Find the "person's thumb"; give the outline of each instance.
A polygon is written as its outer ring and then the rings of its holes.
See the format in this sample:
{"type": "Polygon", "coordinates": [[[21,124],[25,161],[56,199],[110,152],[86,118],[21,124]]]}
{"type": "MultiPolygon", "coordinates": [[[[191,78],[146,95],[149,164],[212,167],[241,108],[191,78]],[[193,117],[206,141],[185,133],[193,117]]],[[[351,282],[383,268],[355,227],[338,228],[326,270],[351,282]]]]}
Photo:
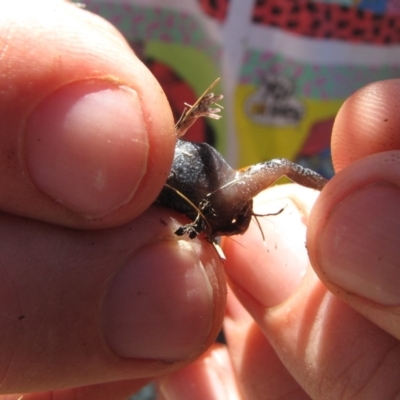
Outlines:
{"type": "Polygon", "coordinates": [[[141,213],[152,203],[162,187],[170,168],[175,144],[174,126],[169,106],[164,94],[154,77],[134,54],[120,34],[102,19],[63,1],[19,1],[0,3],[0,34],[2,45],[0,72],[0,172],[0,209],[7,212],[61,225],[82,228],[103,228],[127,222],[141,213]]]}
{"type": "Polygon", "coordinates": [[[390,151],[372,155],[357,161],[339,172],[322,192],[313,209],[310,220],[314,222],[309,225],[307,242],[310,258],[313,266],[320,278],[331,291],[342,298],[363,315],[399,339],[400,335],[400,288],[400,249],[398,241],[400,233],[400,213],[399,209],[400,199],[400,151],[390,151]]]}

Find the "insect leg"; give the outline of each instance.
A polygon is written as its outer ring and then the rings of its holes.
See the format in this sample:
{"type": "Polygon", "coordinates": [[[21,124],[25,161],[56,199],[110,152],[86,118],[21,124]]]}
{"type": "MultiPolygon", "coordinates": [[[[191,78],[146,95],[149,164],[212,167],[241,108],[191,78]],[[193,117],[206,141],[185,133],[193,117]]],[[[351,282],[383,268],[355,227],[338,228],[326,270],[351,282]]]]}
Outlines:
{"type": "Polygon", "coordinates": [[[280,178],[285,176],[296,183],[309,188],[320,190],[324,187],[327,182],[327,180],[316,172],[290,161],[286,159],[275,159],[254,165],[244,170],[238,172],[237,177],[233,183],[233,185],[236,189],[240,187],[242,192],[248,199],[252,198],[262,191],[269,187],[280,178]]]}
{"type": "Polygon", "coordinates": [[[223,95],[215,95],[209,91],[218,83],[220,79],[218,77],[209,87],[192,106],[185,103],[187,106],[175,126],[176,135],[178,138],[184,136],[186,132],[193,124],[199,117],[206,117],[214,119],[218,119],[222,117],[218,114],[223,107],[215,103],[223,98],[223,95]],[[215,108],[209,107],[214,104],[218,107],[215,108]]]}

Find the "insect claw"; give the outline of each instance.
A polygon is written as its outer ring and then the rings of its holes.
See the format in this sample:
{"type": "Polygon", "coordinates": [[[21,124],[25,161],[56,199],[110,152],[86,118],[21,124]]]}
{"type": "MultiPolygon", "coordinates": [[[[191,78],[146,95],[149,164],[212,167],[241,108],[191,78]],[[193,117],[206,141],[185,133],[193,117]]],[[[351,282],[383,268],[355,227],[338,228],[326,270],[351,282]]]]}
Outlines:
{"type": "Polygon", "coordinates": [[[185,233],[184,227],[182,227],[184,226],[180,227],[173,233],[178,236],[183,236],[185,233]]]}
{"type": "Polygon", "coordinates": [[[196,229],[194,225],[195,224],[188,224],[178,228],[174,233],[178,236],[182,236],[186,234],[187,234],[190,239],[192,239],[196,238],[199,232],[196,229]]]}
{"type": "Polygon", "coordinates": [[[198,233],[196,231],[192,230],[189,232],[188,231],[188,235],[190,239],[192,239],[196,238],[196,237],[198,233]]]}
{"type": "Polygon", "coordinates": [[[215,113],[217,113],[221,111],[221,109],[219,108],[210,108],[201,116],[204,116],[212,119],[219,120],[222,116],[215,113]]]}

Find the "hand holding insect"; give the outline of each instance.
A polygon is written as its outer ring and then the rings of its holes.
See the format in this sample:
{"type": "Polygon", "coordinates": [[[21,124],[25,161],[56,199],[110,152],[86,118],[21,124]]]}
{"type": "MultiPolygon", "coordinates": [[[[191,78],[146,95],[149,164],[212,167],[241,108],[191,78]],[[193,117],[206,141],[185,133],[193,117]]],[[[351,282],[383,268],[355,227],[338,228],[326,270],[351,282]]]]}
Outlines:
{"type": "Polygon", "coordinates": [[[244,235],[222,241],[227,258],[225,269],[238,297],[251,316],[231,296],[224,325],[229,347],[213,349],[186,369],[182,369],[209,346],[221,324],[225,301],[224,270],[211,245],[200,235],[194,240],[172,234],[175,228],[185,223],[182,216],[168,208],[150,207],[168,176],[175,145],[175,134],[170,109],[156,81],[112,26],[101,19],[59,0],[18,0],[0,3],[0,33],[4,43],[0,67],[0,148],[0,210],[0,265],[1,379],[0,398],[18,398],[23,392],[25,398],[61,397],[122,400],[154,377],[163,374],[163,397],[178,399],[184,382],[197,389],[191,398],[211,399],[228,390],[238,398],[259,399],[267,393],[280,399],[289,393],[296,398],[394,398],[398,392],[399,359],[398,252],[398,188],[400,184],[399,147],[399,81],[388,81],[371,85],[348,100],[340,112],[333,133],[333,156],[338,175],[325,187],[310,215],[316,193],[298,186],[281,185],[266,191],[270,201],[289,203],[284,212],[273,218],[273,223],[260,219],[266,238],[265,243],[252,223],[244,235]],[[99,172],[112,168],[111,186],[103,185],[102,174],[93,174],[93,160],[99,172]],[[308,230],[307,248],[319,277],[313,275],[305,248],[307,224],[308,230]],[[34,172],[46,173],[47,184],[42,186],[34,172]],[[100,209],[105,213],[93,219],[87,216],[100,209]],[[105,190],[90,197],[92,186],[105,190]],[[128,147],[112,153],[123,140],[128,147]],[[71,136],[63,134],[74,121],[71,136]],[[180,368],[181,375],[167,374],[180,368]],[[36,159],[30,144],[39,151],[36,159]]]}

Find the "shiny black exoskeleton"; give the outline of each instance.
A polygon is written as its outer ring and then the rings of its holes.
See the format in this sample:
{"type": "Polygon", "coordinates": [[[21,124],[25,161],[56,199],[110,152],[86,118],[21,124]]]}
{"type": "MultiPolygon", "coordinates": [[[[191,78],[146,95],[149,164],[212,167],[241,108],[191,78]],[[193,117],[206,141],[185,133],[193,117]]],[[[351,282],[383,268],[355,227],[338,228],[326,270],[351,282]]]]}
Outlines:
{"type": "Polygon", "coordinates": [[[237,172],[228,165],[221,155],[212,147],[205,143],[194,143],[178,140],[176,146],[172,168],[165,187],[157,198],[156,203],[173,209],[185,215],[194,222],[179,229],[176,233],[180,235],[186,233],[193,238],[203,230],[212,241],[216,236],[242,234],[247,230],[252,216],[252,198],[238,201],[240,194],[225,184],[235,181],[237,172]]]}

